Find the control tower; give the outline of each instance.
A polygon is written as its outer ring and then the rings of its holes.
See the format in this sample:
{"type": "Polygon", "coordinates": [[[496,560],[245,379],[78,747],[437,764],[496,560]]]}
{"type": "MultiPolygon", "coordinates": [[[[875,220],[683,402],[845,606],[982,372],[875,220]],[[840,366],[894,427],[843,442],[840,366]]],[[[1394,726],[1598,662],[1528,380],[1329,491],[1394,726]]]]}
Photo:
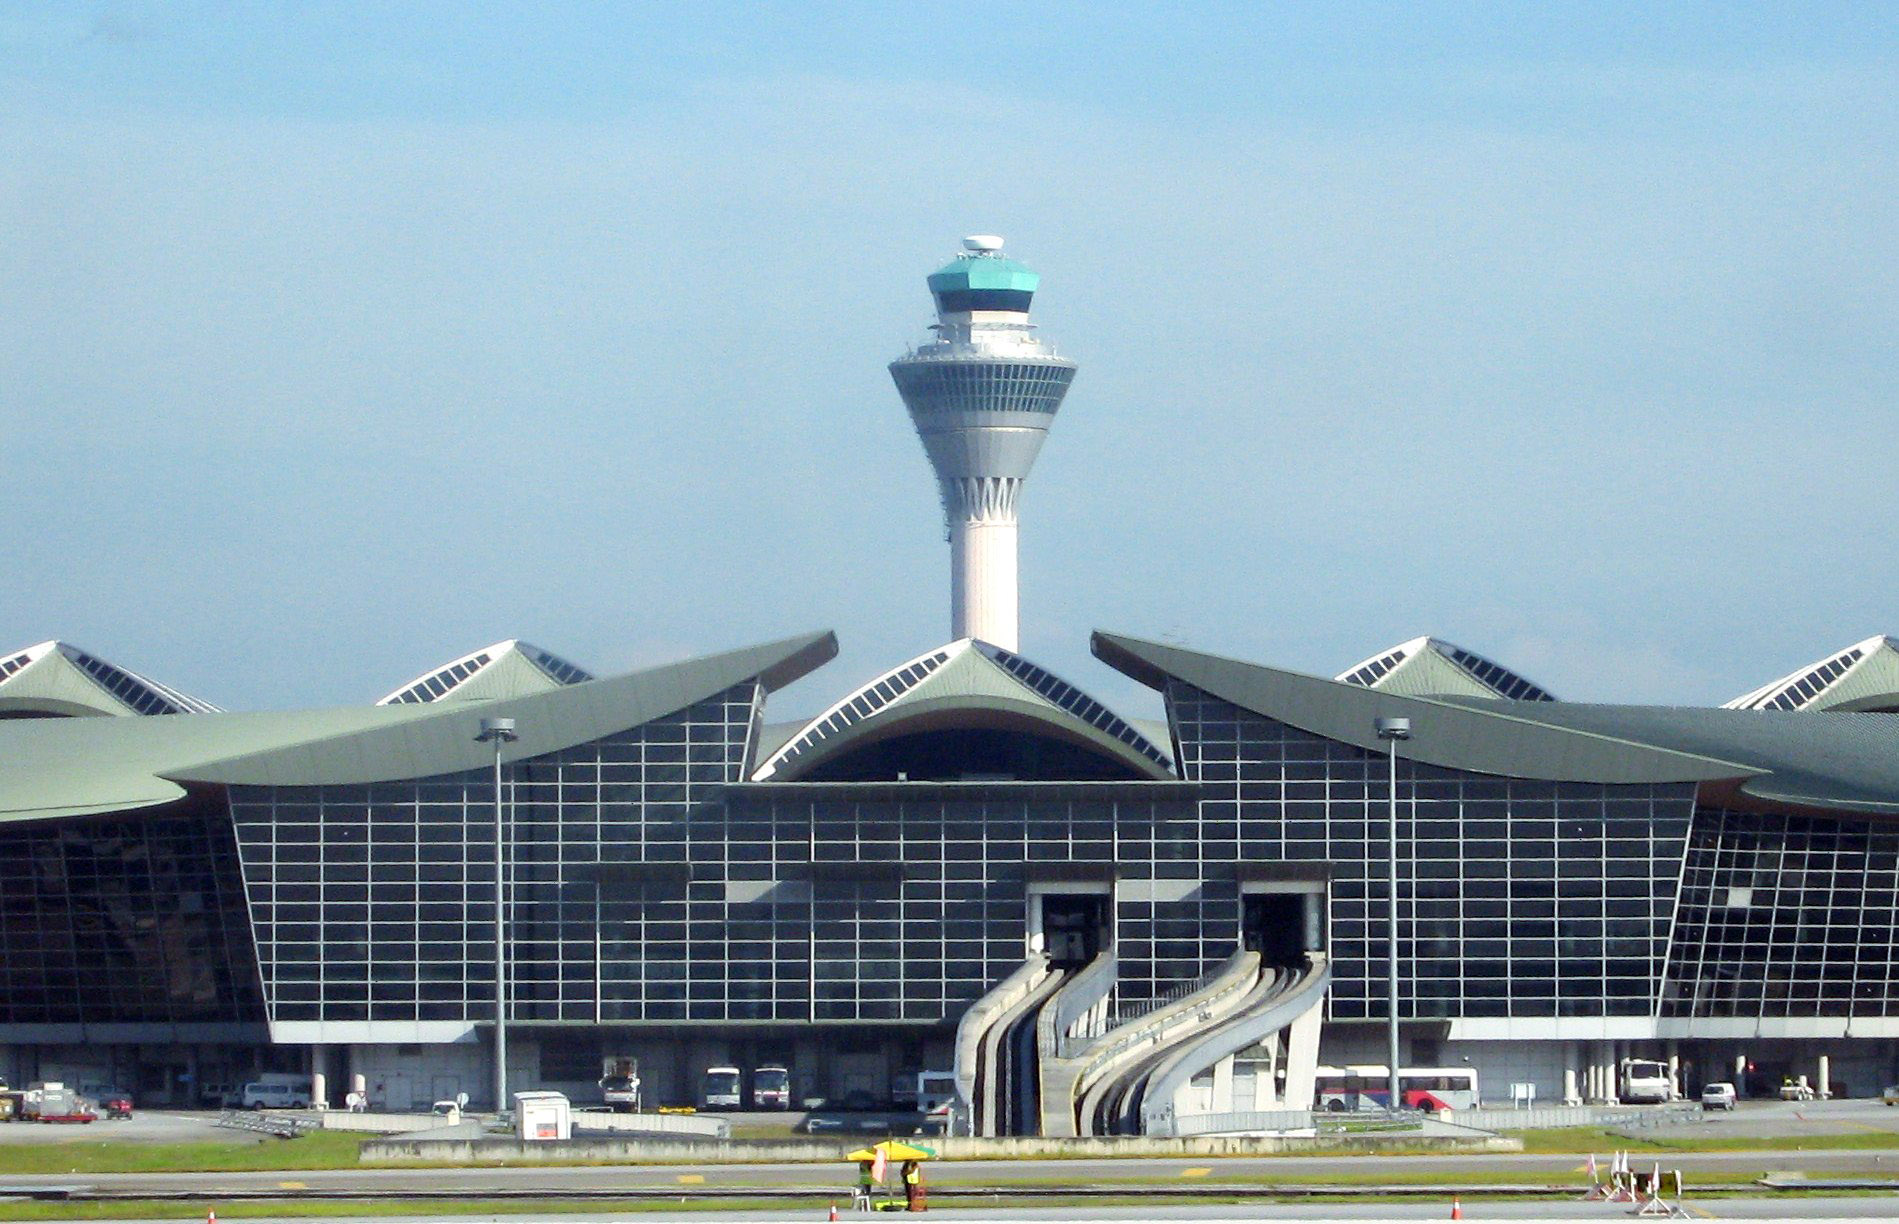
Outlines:
{"type": "Polygon", "coordinates": [[[1073,362],[1057,356],[1034,335],[1028,311],[1040,277],[1023,265],[1003,255],[1001,237],[980,234],[963,239],[963,253],[927,278],[937,308],[936,338],[890,365],[890,370],[938,478],[951,554],[952,639],[976,638],[1011,651],[1018,650],[1017,502],[1020,492],[1077,369],[1073,362]]]}

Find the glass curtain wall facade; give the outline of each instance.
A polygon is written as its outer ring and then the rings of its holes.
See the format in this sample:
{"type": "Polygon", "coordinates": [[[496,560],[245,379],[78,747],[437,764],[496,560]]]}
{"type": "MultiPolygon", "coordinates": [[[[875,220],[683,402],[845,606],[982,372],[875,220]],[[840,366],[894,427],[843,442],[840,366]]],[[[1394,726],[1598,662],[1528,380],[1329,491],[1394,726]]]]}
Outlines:
{"type": "MultiPolygon", "coordinates": [[[[232,787],[231,803],[265,992],[274,1020],[476,1021],[493,1019],[495,786],[491,769],[361,786],[232,787]]],[[[675,714],[604,739],[503,767],[512,805],[511,1016],[523,1020],[595,1020],[604,1013],[642,1017],[650,1004],[686,999],[688,948],[683,909],[677,924],[617,868],[630,864],[686,865],[692,859],[694,834],[713,795],[742,775],[761,694],[750,682],[675,714]]]]}
{"type": "Polygon", "coordinates": [[[693,886],[762,898],[729,906],[726,939],[697,949],[704,957],[729,957],[734,997],[722,1013],[714,1001],[692,1011],[692,1019],[949,1022],[1025,959],[1030,884],[1064,891],[1051,880],[1077,867],[1093,868],[1095,880],[1163,878],[1202,882],[1179,901],[1119,901],[1114,917],[1123,1000],[1146,1000],[1232,953],[1238,936],[1238,887],[1231,841],[1218,856],[1200,839],[1191,790],[1169,782],[941,784],[915,783],[766,783],[737,788],[728,796],[726,879],[693,886]]]}
{"type": "Polygon", "coordinates": [[[0,828],[0,863],[7,865],[0,881],[0,1024],[122,1023],[126,1024],[261,1023],[263,1016],[230,824],[223,811],[207,801],[195,811],[162,815],[64,820],[0,828]]]}
{"type": "Polygon", "coordinates": [[[1899,829],[1822,817],[1705,808],[1697,812],[1687,851],[1681,905],[1663,1014],[1672,1017],[1809,1017],[1884,1016],[1899,1011],[1899,829]]]}
{"type": "MultiPolygon", "coordinates": [[[[1695,788],[1687,784],[1619,786],[1510,779],[1399,760],[1400,1014],[1417,1018],[1653,1015],[1659,995],[1695,788]]],[[[1332,1019],[1376,1019],[1385,1015],[1388,781],[1385,755],[1308,733],[1174,681],[1165,689],[1183,778],[1203,784],[1199,827],[1210,835],[1236,834],[1247,858],[1331,863],[1329,950],[1334,974],[1329,1006],[1332,1019]]]]}

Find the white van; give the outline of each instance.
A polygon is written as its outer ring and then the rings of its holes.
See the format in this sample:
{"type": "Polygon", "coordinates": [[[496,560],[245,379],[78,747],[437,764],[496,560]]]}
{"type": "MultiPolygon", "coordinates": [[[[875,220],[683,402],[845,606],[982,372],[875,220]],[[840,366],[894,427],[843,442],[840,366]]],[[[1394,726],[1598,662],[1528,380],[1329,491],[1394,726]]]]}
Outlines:
{"type": "Polygon", "coordinates": [[[240,1107],[258,1110],[269,1108],[310,1108],[312,1104],[309,1087],[270,1081],[256,1081],[244,1085],[240,1097],[240,1107]]]}

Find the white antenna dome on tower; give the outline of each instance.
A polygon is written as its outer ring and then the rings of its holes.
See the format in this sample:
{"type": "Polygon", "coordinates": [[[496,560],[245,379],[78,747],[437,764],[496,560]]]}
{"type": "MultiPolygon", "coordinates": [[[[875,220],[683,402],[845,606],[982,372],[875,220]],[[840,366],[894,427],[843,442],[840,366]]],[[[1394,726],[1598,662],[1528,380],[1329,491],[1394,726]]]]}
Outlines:
{"type": "Polygon", "coordinates": [[[975,253],[992,254],[1001,250],[1004,244],[1003,238],[995,235],[980,234],[967,236],[962,239],[962,244],[965,250],[975,253]]]}

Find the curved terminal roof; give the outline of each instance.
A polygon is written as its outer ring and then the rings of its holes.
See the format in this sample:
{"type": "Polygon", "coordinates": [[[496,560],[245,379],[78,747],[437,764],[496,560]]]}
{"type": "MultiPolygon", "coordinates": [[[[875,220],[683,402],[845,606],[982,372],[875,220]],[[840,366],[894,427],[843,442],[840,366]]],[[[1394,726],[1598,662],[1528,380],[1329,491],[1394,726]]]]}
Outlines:
{"type": "Polygon", "coordinates": [[[1375,654],[1335,677],[1338,681],[1391,692],[1419,695],[1458,695],[1530,701],[1555,701],[1554,696],[1537,684],[1479,654],[1434,637],[1422,636],[1375,654]]]}
{"type": "Polygon", "coordinates": [[[1401,756],[1451,768],[1511,777],[1624,784],[1682,782],[1719,784],[1747,798],[1778,805],[1860,814],[1899,816],[1899,716],[1881,713],[1805,713],[1519,701],[1506,703],[1487,697],[1402,695],[1253,664],[1099,631],[1092,638],[1096,656],[1132,677],[1163,690],[1171,677],[1269,718],[1380,754],[1387,749],[1374,732],[1374,719],[1395,714],[1411,718],[1415,734],[1398,748],[1401,756]]]}
{"type": "Polygon", "coordinates": [[[1816,711],[1822,710],[1899,712],[1899,641],[1888,635],[1876,635],[1724,704],[1728,709],[1816,711]]]}
{"type": "Polygon", "coordinates": [[[381,698],[377,705],[408,704],[448,700],[473,700],[520,696],[591,680],[595,677],[576,665],[524,641],[513,639],[490,645],[423,674],[381,698]]]}
{"type": "Polygon", "coordinates": [[[752,774],[753,781],[791,781],[851,749],[923,726],[941,727],[947,720],[975,726],[987,722],[1032,725],[1049,735],[1117,759],[1147,779],[1172,778],[1169,756],[1140,732],[1079,689],[1017,654],[976,639],[963,639],[917,656],[868,682],[812,719],[763,759],[752,774]]]}
{"type": "Polygon", "coordinates": [[[0,656],[0,718],[153,715],[218,712],[218,707],[107,661],[69,643],[51,640],[0,656]]]}
{"type": "Polygon", "coordinates": [[[636,727],[753,679],[769,691],[792,682],[836,655],[835,635],[822,632],[471,707],[461,702],[428,702],[318,710],[205,715],[187,719],[53,719],[0,721],[0,822],[80,816],[156,806],[182,799],[191,784],[258,785],[357,784],[460,772],[493,762],[492,748],[473,739],[484,716],[514,717],[520,739],[503,748],[504,761],[539,756],[636,727]]]}

